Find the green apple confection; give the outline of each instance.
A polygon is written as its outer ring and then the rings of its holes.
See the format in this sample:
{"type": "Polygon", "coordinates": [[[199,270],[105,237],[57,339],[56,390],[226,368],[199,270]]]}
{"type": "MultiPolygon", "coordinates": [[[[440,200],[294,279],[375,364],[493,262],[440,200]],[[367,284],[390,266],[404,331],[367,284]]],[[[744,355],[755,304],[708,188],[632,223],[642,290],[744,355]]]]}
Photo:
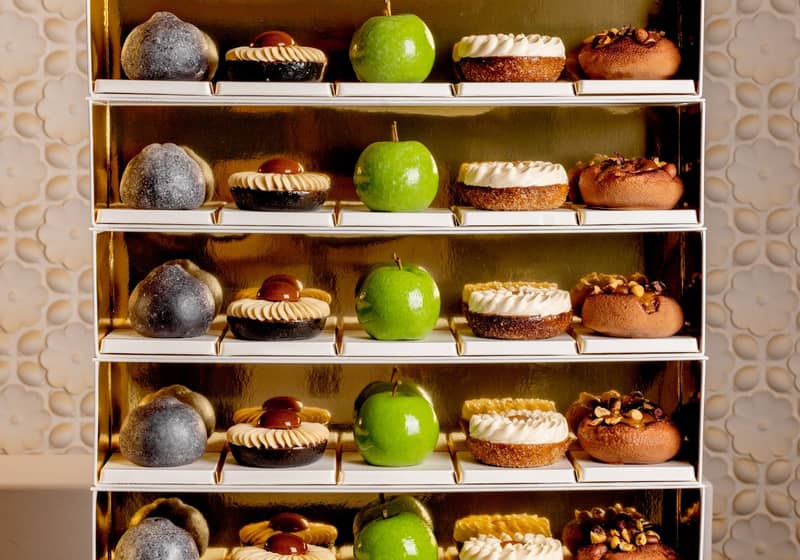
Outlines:
{"type": "Polygon", "coordinates": [[[434,534],[430,516],[422,505],[414,498],[407,496],[400,496],[381,503],[371,503],[357,517],[362,519],[361,527],[354,525],[355,538],[354,555],[356,560],[438,560],[438,546],[434,534]]]}

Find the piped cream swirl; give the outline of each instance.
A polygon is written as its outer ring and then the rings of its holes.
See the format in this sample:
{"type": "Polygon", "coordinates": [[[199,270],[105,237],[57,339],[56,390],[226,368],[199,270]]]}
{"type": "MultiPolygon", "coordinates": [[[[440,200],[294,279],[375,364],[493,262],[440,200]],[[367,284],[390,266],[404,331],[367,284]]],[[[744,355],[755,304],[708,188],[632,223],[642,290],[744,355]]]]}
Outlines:
{"type": "Polygon", "coordinates": [[[568,182],[566,170],[561,164],[539,161],[510,161],[504,162],[496,161],[494,162],[475,162],[463,163],[459,169],[458,182],[469,186],[495,188],[524,187],[540,187],[556,185],[566,185],[568,182]]]}
{"type": "Polygon", "coordinates": [[[530,286],[524,286],[511,290],[503,288],[488,290],[480,290],[470,293],[468,304],[469,311],[473,313],[504,316],[544,317],[570,312],[572,308],[569,291],[553,288],[542,288],[530,286]]]}
{"type": "Polygon", "coordinates": [[[250,546],[234,548],[229,555],[230,560],[335,560],[335,555],[329,549],[313,545],[307,545],[307,551],[303,554],[297,554],[283,555],[268,551],[263,547],[250,546]]]}
{"type": "Polygon", "coordinates": [[[250,424],[235,424],[227,430],[227,441],[233,444],[250,448],[271,449],[281,449],[314,446],[326,441],[329,436],[329,430],[325,425],[316,423],[307,423],[303,422],[299,427],[287,430],[264,428],[250,424]]]}
{"type": "Polygon", "coordinates": [[[329,190],[331,186],[331,180],[328,175],[321,173],[308,172],[292,174],[247,172],[238,172],[229,176],[228,183],[229,187],[247,188],[252,190],[269,191],[300,191],[304,192],[325,191],[329,190]]]}
{"type": "Polygon", "coordinates": [[[243,46],[234,48],[226,52],[225,60],[230,60],[267,62],[309,62],[323,64],[327,63],[327,57],[323,51],[312,47],[293,45],[279,45],[281,46],[259,47],[255,47],[243,46]]]}
{"type": "Polygon", "coordinates": [[[569,428],[565,417],[558,412],[535,410],[513,410],[509,411],[473,415],[469,422],[469,435],[474,439],[495,443],[518,444],[546,444],[564,442],[569,436],[569,428]]]}
{"type": "Polygon", "coordinates": [[[500,538],[493,536],[482,535],[471,538],[464,543],[459,554],[459,560],[563,560],[563,550],[560,540],[538,534],[522,534],[518,533],[513,535],[504,535],[500,538]]]}
{"type": "Polygon", "coordinates": [[[283,301],[275,302],[258,299],[239,299],[230,303],[227,309],[227,315],[238,318],[250,319],[265,322],[273,322],[300,321],[327,318],[330,314],[330,307],[328,303],[318,299],[307,297],[302,297],[297,301],[283,301]]]}
{"type": "Polygon", "coordinates": [[[454,45],[452,57],[455,62],[465,58],[512,57],[548,57],[565,58],[565,47],[563,41],[559,38],[536,34],[488,34],[465,36],[454,45]]]}

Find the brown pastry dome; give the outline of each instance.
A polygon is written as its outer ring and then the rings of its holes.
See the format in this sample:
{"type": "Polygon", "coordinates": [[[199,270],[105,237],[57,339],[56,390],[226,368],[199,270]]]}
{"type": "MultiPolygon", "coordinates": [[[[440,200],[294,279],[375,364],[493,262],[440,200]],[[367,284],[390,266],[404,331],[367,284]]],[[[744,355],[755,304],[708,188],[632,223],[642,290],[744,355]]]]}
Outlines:
{"type": "Polygon", "coordinates": [[[601,32],[586,39],[578,54],[578,62],[586,76],[593,79],[609,79],[622,80],[631,79],[652,80],[672,78],[677,72],[681,61],[680,51],[675,44],[664,36],[664,32],[648,30],[643,28],[624,27],[620,29],[615,28],[601,32]]]}

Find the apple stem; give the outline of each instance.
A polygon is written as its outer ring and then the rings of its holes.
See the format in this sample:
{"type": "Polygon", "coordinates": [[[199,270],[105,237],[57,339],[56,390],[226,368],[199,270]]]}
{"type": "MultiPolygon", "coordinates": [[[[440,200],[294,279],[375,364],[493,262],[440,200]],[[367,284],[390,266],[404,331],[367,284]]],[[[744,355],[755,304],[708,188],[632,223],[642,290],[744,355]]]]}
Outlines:
{"type": "Polygon", "coordinates": [[[397,122],[393,120],[391,127],[391,134],[392,142],[399,142],[399,136],[397,122]]]}
{"type": "Polygon", "coordinates": [[[398,267],[398,269],[402,271],[403,270],[402,263],[402,262],[399,256],[395,253],[393,255],[393,259],[395,263],[398,267]]]}
{"type": "Polygon", "coordinates": [[[384,493],[379,493],[378,496],[379,502],[382,504],[386,502],[385,495],[384,493]]]}
{"type": "Polygon", "coordinates": [[[390,16],[392,15],[391,6],[391,0],[384,0],[385,6],[384,11],[384,15],[386,16],[390,16]]]}
{"type": "Polygon", "coordinates": [[[400,375],[399,368],[395,366],[392,371],[390,382],[394,384],[395,382],[399,381],[399,373],[400,375]]]}
{"type": "Polygon", "coordinates": [[[395,380],[393,383],[392,392],[392,397],[396,397],[400,384],[399,380],[395,380]]]}

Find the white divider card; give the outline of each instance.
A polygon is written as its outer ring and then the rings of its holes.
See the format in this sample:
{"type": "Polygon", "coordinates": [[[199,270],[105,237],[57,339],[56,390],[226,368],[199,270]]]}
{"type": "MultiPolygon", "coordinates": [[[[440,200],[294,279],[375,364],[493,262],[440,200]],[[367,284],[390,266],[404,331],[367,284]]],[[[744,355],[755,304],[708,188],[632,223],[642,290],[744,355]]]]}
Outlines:
{"type": "Polygon", "coordinates": [[[696,480],[695,469],[693,465],[687,462],[675,460],[653,465],[636,465],[608,464],[593,460],[586,452],[579,448],[570,452],[579,481],[586,483],[613,482],[692,482],[696,480]]]}
{"type": "Polygon", "coordinates": [[[555,82],[505,82],[501,83],[489,82],[464,82],[455,84],[455,92],[457,96],[464,97],[575,97],[574,82],[557,81],[555,82]]]}
{"type": "Polygon", "coordinates": [[[564,457],[552,465],[532,468],[508,468],[491,466],[478,462],[469,452],[463,451],[456,454],[457,477],[460,484],[543,484],[576,483],[574,468],[568,459],[564,457]]]}
{"type": "Polygon", "coordinates": [[[104,354],[129,354],[162,355],[204,356],[217,354],[217,345],[222,334],[223,326],[216,326],[211,328],[207,334],[195,337],[183,338],[151,338],[143,336],[130,328],[118,329],[113,330],[102,339],[100,345],[100,352],[104,354]]]}
{"type": "Polygon", "coordinates": [[[340,326],[342,330],[341,339],[340,355],[351,357],[450,357],[458,355],[456,340],[447,325],[446,320],[441,319],[434,330],[426,338],[419,340],[397,340],[385,341],[372,338],[362,329],[355,318],[346,318],[340,326]]]}
{"type": "Polygon", "coordinates": [[[219,212],[219,224],[227,226],[266,227],[298,227],[321,228],[333,228],[335,223],[334,214],[334,203],[329,202],[316,209],[308,211],[251,211],[241,210],[234,205],[227,205],[219,212]]]}
{"type": "Polygon", "coordinates": [[[353,486],[376,485],[390,486],[395,485],[448,485],[456,483],[451,455],[445,451],[434,451],[419,465],[399,467],[383,467],[368,465],[358,452],[342,452],[341,460],[340,484],[353,486]]]}
{"type": "Polygon", "coordinates": [[[206,453],[199,459],[191,464],[173,467],[145,467],[137,465],[124,458],[120,453],[114,453],[100,471],[99,482],[103,484],[145,484],[149,485],[172,484],[198,484],[211,485],[215,484],[215,477],[220,457],[220,453],[206,453]]]}
{"type": "Polygon", "coordinates": [[[335,84],[335,94],[340,97],[453,97],[452,84],[443,82],[431,83],[385,83],[339,82],[335,84]]]}
{"type": "Polygon", "coordinates": [[[121,204],[114,204],[109,207],[97,207],[96,212],[96,223],[101,224],[117,224],[132,225],[136,224],[149,225],[213,225],[215,221],[215,215],[221,203],[208,203],[197,209],[189,210],[157,210],[129,208],[121,204]]]}
{"type": "Polygon", "coordinates": [[[336,485],[336,450],[329,448],[323,454],[320,459],[310,464],[302,466],[282,468],[263,468],[243,466],[238,464],[229,451],[222,468],[219,484],[225,486],[271,486],[290,485],[294,486],[303,485],[336,485]]]}
{"type": "Polygon", "coordinates": [[[578,354],[576,341],[568,334],[564,333],[548,339],[532,340],[510,340],[483,338],[476,336],[466,323],[460,323],[456,331],[460,356],[569,356],[578,354]]]}
{"type": "Polygon", "coordinates": [[[693,95],[697,93],[696,86],[694,80],[678,79],[656,80],[588,80],[576,81],[575,90],[578,95],[693,95]]]}
{"type": "Polygon", "coordinates": [[[573,327],[576,334],[579,354],[653,354],[666,353],[675,354],[699,352],[698,340],[694,337],[678,335],[664,338],[618,338],[602,335],[580,327],[573,327]]]}
{"type": "Polygon", "coordinates": [[[496,211],[484,210],[468,207],[459,206],[454,209],[459,225],[463,227],[501,227],[542,226],[577,226],[579,222],[577,212],[571,208],[561,208],[549,210],[525,211],[496,211]]]}
{"type": "Polygon", "coordinates": [[[372,211],[362,204],[356,205],[341,205],[338,215],[337,224],[341,227],[388,227],[411,228],[455,228],[455,221],[452,211],[448,209],[436,208],[431,208],[418,212],[384,212],[372,211]]]}
{"type": "Polygon", "coordinates": [[[313,338],[297,340],[281,340],[267,341],[245,340],[236,338],[229,329],[220,346],[220,355],[225,356],[336,356],[336,317],[329,317],[324,330],[313,338]]]}
{"type": "Polygon", "coordinates": [[[267,97],[333,97],[333,84],[325,82],[249,82],[221,81],[216,84],[216,96],[238,96],[267,97]]]}
{"type": "Polygon", "coordinates": [[[212,96],[213,90],[211,82],[201,81],[142,80],[112,79],[95,79],[94,92],[98,94],[116,94],[147,95],[212,96]]]}
{"type": "Polygon", "coordinates": [[[582,208],[578,212],[580,225],[673,225],[697,225],[699,221],[697,211],[692,209],[654,210],[622,210],[582,208]]]}

